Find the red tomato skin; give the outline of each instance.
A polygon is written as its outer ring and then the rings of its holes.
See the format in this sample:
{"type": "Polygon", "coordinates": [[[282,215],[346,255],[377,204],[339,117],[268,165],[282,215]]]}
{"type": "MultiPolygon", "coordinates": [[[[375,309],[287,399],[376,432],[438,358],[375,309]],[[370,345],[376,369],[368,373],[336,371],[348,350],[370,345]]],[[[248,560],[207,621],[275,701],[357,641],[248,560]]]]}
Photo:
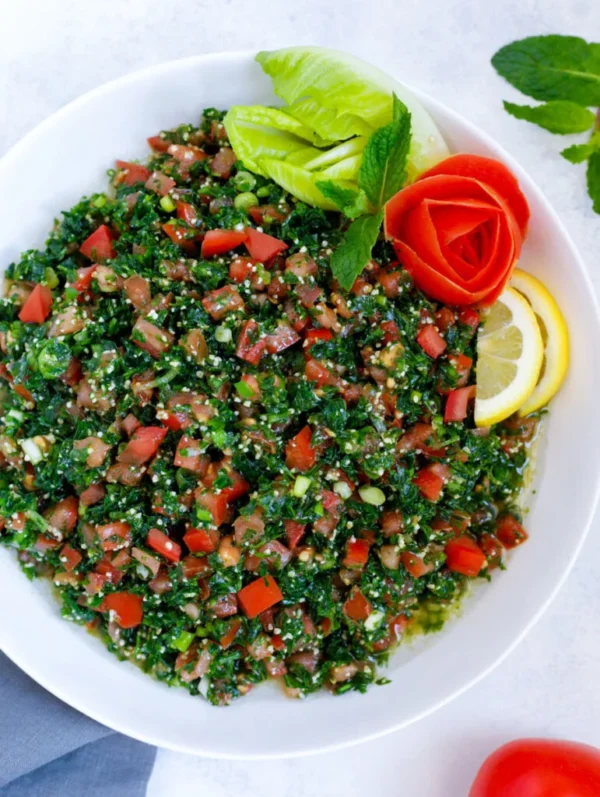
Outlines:
{"type": "Polygon", "coordinates": [[[245,231],[215,230],[209,230],[206,233],[202,242],[201,253],[202,257],[210,257],[216,255],[223,254],[230,251],[246,241],[247,235],[245,231]]]}
{"type": "Polygon", "coordinates": [[[466,576],[473,577],[478,576],[486,561],[486,556],[478,545],[471,537],[466,536],[463,536],[450,540],[446,545],[445,551],[447,559],[446,564],[451,571],[460,573],[466,576]]]}
{"type": "Polygon", "coordinates": [[[423,496],[428,500],[435,502],[439,500],[444,484],[443,478],[434,472],[428,466],[418,471],[413,481],[423,496]]]}
{"type": "Polygon", "coordinates": [[[149,531],[147,538],[147,543],[150,548],[163,556],[168,560],[175,563],[179,561],[181,556],[181,546],[177,543],[171,540],[168,536],[158,529],[154,528],[149,531]]]}
{"type": "Polygon", "coordinates": [[[366,564],[368,560],[369,550],[370,546],[368,541],[363,539],[350,539],[346,544],[346,555],[342,561],[342,565],[347,568],[354,569],[362,569],[366,564]]]}
{"type": "Polygon", "coordinates": [[[160,137],[160,135],[155,135],[157,136],[152,136],[147,139],[148,144],[155,152],[159,152],[163,153],[167,152],[171,143],[167,140],[160,137]]]}
{"type": "Polygon", "coordinates": [[[443,353],[447,346],[446,342],[442,337],[433,324],[425,324],[418,332],[416,339],[419,344],[428,355],[434,359],[438,357],[443,353]]]}
{"type": "Polygon", "coordinates": [[[466,418],[467,414],[469,401],[474,398],[475,390],[474,386],[456,388],[450,392],[447,398],[444,413],[444,423],[461,422],[466,418]]]}
{"type": "Polygon", "coordinates": [[[312,438],[312,429],[307,425],[293,438],[286,444],[286,463],[291,469],[295,468],[301,472],[305,472],[312,468],[316,460],[316,449],[312,448],[311,444],[312,438]]]}
{"type": "Polygon", "coordinates": [[[100,606],[100,610],[105,612],[110,610],[114,611],[118,625],[122,628],[127,629],[137,627],[141,623],[143,615],[143,602],[141,596],[126,592],[116,592],[108,595],[104,598],[100,606]]]}
{"type": "Polygon", "coordinates": [[[291,550],[294,550],[305,533],[306,525],[292,520],[285,520],[284,523],[285,530],[288,546],[291,550]]]}
{"type": "Polygon", "coordinates": [[[117,160],[116,162],[116,166],[122,173],[119,182],[127,186],[133,185],[137,183],[145,183],[150,175],[150,172],[147,168],[140,164],[133,163],[117,160]]]}
{"type": "Polygon", "coordinates": [[[241,589],[237,594],[239,604],[247,617],[251,619],[257,616],[264,611],[279,602],[283,599],[283,595],[273,576],[268,575],[257,579],[241,589]]]}
{"type": "Polygon", "coordinates": [[[500,747],[487,758],[477,774],[467,797],[597,797],[600,793],[600,751],[592,746],[568,741],[532,738],[512,741],[500,747]]]}
{"type": "Polygon", "coordinates": [[[18,315],[20,321],[39,324],[44,323],[50,313],[53,301],[50,289],[45,285],[37,284],[25,302],[18,315]]]}
{"type": "Polygon", "coordinates": [[[250,255],[253,259],[264,263],[287,249],[288,245],[282,241],[274,237],[250,227],[247,227],[246,234],[245,245],[250,255]]]}
{"type": "Polygon", "coordinates": [[[236,356],[254,365],[259,363],[265,351],[267,344],[266,338],[259,337],[260,333],[258,325],[254,319],[250,319],[244,323],[241,332],[236,349],[236,356]]]}
{"type": "Polygon", "coordinates": [[[505,515],[498,520],[495,534],[505,548],[511,549],[521,544],[527,540],[528,534],[520,523],[511,515],[505,515]]]}
{"type": "Polygon", "coordinates": [[[153,457],[156,453],[168,431],[165,427],[143,427],[139,426],[135,431],[130,441],[121,454],[117,457],[118,462],[133,465],[139,465],[143,464],[153,457]]]}
{"type": "Polygon", "coordinates": [[[183,539],[191,553],[211,553],[216,550],[218,533],[216,534],[204,529],[197,529],[189,527],[183,539]]]}
{"type": "Polygon", "coordinates": [[[108,227],[103,224],[94,231],[82,244],[79,250],[83,255],[96,262],[101,263],[108,259],[115,258],[115,252],[113,246],[113,239],[112,234],[108,227]]]}

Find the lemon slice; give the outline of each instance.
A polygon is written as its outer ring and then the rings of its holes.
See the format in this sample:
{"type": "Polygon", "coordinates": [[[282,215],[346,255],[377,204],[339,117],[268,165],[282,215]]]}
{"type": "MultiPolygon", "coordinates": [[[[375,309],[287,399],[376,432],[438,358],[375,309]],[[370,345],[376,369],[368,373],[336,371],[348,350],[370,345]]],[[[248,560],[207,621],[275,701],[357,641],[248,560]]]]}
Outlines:
{"type": "Polygon", "coordinates": [[[475,420],[477,427],[489,426],[508,417],[524,405],[536,387],[543,360],[544,346],[541,333],[535,314],[527,300],[514,288],[506,288],[484,318],[477,340],[477,379],[475,409],[475,420]]]}
{"type": "Polygon", "coordinates": [[[544,345],[544,357],[539,380],[534,390],[519,411],[519,415],[523,416],[533,412],[546,405],[558,390],[564,379],[569,365],[569,339],[566,323],[555,300],[541,282],[531,275],[517,268],[513,273],[510,284],[514,288],[526,298],[535,313],[541,332],[544,345]]]}

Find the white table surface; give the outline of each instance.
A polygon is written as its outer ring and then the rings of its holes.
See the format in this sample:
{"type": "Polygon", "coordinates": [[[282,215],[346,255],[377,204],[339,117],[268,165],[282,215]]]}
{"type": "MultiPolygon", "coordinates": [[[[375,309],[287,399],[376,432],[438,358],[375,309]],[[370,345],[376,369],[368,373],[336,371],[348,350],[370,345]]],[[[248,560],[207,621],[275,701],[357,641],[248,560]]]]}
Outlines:
{"type": "MultiPolygon", "coordinates": [[[[494,74],[488,60],[498,47],[522,36],[546,33],[569,33],[600,42],[600,6],[597,0],[304,0],[295,4],[287,0],[34,0],[24,4],[0,0],[0,156],[36,123],[69,100],[107,80],[150,64],[194,54],[223,50],[274,48],[292,44],[323,44],[353,51],[407,82],[436,96],[490,133],[525,166],[559,212],[588,264],[597,291],[600,287],[600,216],[593,214],[585,192],[583,168],[570,165],[557,154],[566,141],[510,117],[501,108],[501,99],[523,100],[494,74]]],[[[516,651],[489,677],[448,706],[412,727],[359,747],[308,759],[267,762],[221,762],[160,751],[149,787],[148,797],[264,797],[363,797],[372,793],[382,797],[463,797],[480,762],[497,744],[522,735],[565,737],[600,746],[600,553],[598,549],[599,517],[578,563],[551,608],[516,651]]]]}

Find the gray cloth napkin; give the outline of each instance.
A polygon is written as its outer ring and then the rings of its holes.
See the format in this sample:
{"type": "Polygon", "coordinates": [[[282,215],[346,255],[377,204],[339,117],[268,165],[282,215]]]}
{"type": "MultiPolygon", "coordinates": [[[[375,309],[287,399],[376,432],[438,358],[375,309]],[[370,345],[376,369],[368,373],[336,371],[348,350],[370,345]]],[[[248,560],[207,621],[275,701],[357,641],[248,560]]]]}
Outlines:
{"type": "Polygon", "coordinates": [[[43,689],[0,653],[0,796],[5,797],[144,797],[156,754],[155,748],[116,733],[75,711],[43,689]]]}

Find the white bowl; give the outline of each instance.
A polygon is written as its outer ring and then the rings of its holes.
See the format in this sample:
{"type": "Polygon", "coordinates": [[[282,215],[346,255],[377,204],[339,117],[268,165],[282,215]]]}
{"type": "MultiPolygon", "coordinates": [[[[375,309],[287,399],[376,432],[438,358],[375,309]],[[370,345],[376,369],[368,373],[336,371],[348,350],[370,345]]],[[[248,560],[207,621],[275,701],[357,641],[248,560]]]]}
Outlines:
{"type": "MultiPolygon", "coordinates": [[[[466,151],[500,158],[516,173],[532,207],[531,228],[520,264],[540,276],[559,301],[569,325],[572,350],[570,374],[545,423],[543,452],[538,461],[537,493],[527,520],[531,539],[511,557],[510,566],[466,601],[461,617],[410,651],[399,650],[385,673],[393,682],[385,687],[372,687],[366,695],[351,693],[337,699],[324,692],[304,701],[287,700],[275,686],[262,686],[227,709],[217,709],[179,689],[170,689],[110,655],[96,638],[63,620],[45,582],[29,582],[20,571],[11,552],[0,550],[0,643],[4,651],[33,678],[64,701],[110,727],[153,744],[185,752],[228,758],[254,758],[304,754],[352,744],[398,729],[435,710],[483,677],[512,650],[547,606],[571,568],[592,519],[599,488],[600,426],[595,420],[600,389],[600,325],[591,286],[582,261],[555,213],[522,168],[481,131],[431,98],[416,93],[439,126],[452,151],[466,151]]],[[[26,249],[43,244],[53,218],[83,195],[106,187],[106,170],[119,158],[145,157],[147,136],[186,121],[197,121],[204,106],[227,107],[235,103],[274,103],[270,83],[250,54],[234,53],[196,57],[151,68],[104,85],[65,107],[29,134],[0,163],[0,183],[5,200],[0,218],[0,264],[4,267],[26,249]]]]}

